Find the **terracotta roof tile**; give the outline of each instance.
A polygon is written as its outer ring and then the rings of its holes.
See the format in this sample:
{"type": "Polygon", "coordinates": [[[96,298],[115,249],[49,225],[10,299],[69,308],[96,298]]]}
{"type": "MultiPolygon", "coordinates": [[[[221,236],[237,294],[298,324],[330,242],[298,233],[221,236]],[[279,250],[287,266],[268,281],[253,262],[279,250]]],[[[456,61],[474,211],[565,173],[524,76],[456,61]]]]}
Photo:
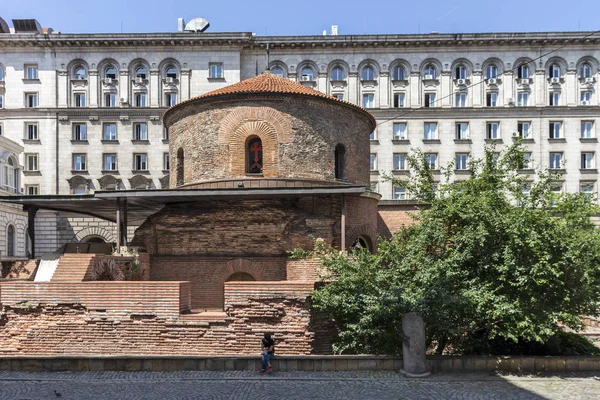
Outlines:
{"type": "Polygon", "coordinates": [[[188,103],[203,99],[222,96],[241,94],[273,93],[278,94],[294,94],[310,96],[321,98],[344,104],[368,114],[373,120],[375,124],[374,118],[364,109],[349,102],[341,100],[280,76],[267,72],[257,76],[201,95],[187,100],[177,104],[166,110],[163,119],[171,110],[188,103]]]}

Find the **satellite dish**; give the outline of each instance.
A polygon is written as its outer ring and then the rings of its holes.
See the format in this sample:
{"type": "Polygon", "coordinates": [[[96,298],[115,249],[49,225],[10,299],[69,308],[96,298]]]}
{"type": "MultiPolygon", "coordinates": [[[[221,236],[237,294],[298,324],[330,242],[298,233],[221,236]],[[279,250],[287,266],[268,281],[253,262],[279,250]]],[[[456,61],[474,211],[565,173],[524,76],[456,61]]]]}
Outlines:
{"type": "Polygon", "coordinates": [[[195,18],[191,20],[185,25],[184,31],[195,32],[204,32],[210,25],[208,21],[202,18],[195,18]]]}

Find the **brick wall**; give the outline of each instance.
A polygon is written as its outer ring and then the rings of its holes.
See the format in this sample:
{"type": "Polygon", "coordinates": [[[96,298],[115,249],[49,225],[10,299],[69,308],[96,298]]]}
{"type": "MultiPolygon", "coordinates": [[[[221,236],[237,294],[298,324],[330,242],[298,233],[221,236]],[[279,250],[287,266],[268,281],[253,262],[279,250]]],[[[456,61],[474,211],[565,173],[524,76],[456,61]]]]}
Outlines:
{"type": "Polygon", "coordinates": [[[378,207],[377,226],[377,234],[388,239],[390,237],[399,230],[402,226],[414,224],[415,222],[411,215],[419,212],[419,206],[415,203],[404,203],[392,201],[381,201],[378,207]]]}
{"type": "Polygon", "coordinates": [[[289,259],[286,261],[287,281],[316,281],[319,279],[321,271],[321,260],[314,258],[310,258],[306,259],[289,259]]]}
{"type": "MultiPolygon", "coordinates": [[[[11,355],[252,355],[260,356],[260,340],[264,332],[273,332],[276,340],[276,353],[292,355],[331,352],[331,334],[322,334],[332,328],[322,316],[316,316],[311,308],[310,297],[314,284],[306,282],[234,282],[225,284],[225,305],[226,315],[220,319],[198,321],[165,317],[127,313],[123,304],[118,305],[120,312],[94,310],[77,304],[47,305],[24,307],[3,304],[3,322],[0,326],[0,354],[11,355]],[[313,331],[321,328],[321,333],[313,331]]],[[[11,302],[34,298],[34,294],[27,295],[15,293],[17,283],[10,283],[7,295],[3,284],[1,298],[11,302]]],[[[179,291],[172,291],[184,296],[187,289],[184,284],[179,291]]],[[[112,297],[110,302],[119,302],[118,297],[112,297]]]]}
{"type": "Polygon", "coordinates": [[[105,310],[110,313],[129,314],[150,314],[165,317],[178,317],[180,312],[190,308],[191,300],[189,286],[190,282],[128,282],[106,281],[80,282],[46,282],[42,283],[22,282],[5,282],[0,283],[0,301],[4,307],[23,307],[23,303],[27,303],[28,307],[36,307],[40,304],[48,305],[77,304],[89,310],[105,310]]]}

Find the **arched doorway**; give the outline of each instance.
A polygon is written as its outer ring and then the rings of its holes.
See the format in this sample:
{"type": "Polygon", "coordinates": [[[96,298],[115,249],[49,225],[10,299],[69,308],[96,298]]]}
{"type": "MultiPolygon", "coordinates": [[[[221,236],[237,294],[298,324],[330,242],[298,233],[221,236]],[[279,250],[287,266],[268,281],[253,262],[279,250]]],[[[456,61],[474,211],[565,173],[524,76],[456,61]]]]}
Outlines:
{"type": "Polygon", "coordinates": [[[103,237],[97,236],[87,236],[81,240],[81,243],[106,243],[106,242],[103,237]]]}
{"type": "Polygon", "coordinates": [[[226,282],[237,281],[256,281],[256,280],[251,274],[244,272],[237,272],[233,274],[226,280],[226,282]]]}
{"type": "Polygon", "coordinates": [[[352,244],[352,248],[355,249],[365,249],[371,252],[372,250],[369,239],[365,237],[361,236],[360,236],[356,238],[352,244]]]}

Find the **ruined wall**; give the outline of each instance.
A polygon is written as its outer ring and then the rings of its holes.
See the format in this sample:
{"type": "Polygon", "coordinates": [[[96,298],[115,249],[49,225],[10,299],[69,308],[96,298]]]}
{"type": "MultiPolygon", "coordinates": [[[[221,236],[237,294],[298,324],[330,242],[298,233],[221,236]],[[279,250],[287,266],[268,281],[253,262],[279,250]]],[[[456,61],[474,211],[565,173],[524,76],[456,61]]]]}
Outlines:
{"type": "Polygon", "coordinates": [[[171,171],[170,181],[173,188],[177,181],[177,151],[182,148],[184,153],[184,184],[219,179],[242,178],[247,177],[245,165],[246,153],[245,147],[247,139],[254,135],[261,138],[263,146],[263,174],[259,177],[302,178],[335,180],[334,157],[336,144],[345,145],[346,163],[346,177],[349,182],[368,185],[370,180],[369,167],[369,134],[371,130],[371,121],[366,114],[328,100],[307,98],[300,96],[273,95],[267,96],[254,95],[250,98],[234,97],[228,100],[213,100],[203,103],[192,103],[172,111],[167,121],[169,132],[171,171]]]}
{"type": "Polygon", "coordinates": [[[260,340],[264,332],[274,332],[277,354],[288,355],[327,353],[331,351],[331,326],[324,316],[315,314],[311,308],[310,295],[313,289],[313,284],[301,282],[240,282],[225,284],[226,314],[221,319],[207,320],[187,319],[185,315],[178,318],[163,318],[143,313],[127,311],[103,311],[91,310],[78,304],[49,304],[3,305],[0,328],[0,355],[258,355],[260,351],[260,340]]]}
{"type": "Polygon", "coordinates": [[[419,212],[423,206],[413,202],[410,203],[406,202],[402,203],[394,201],[383,201],[378,204],[377,227],[377,234],[385,238],[388,238],[401,229],[402,226],[408,226],[414,224],[415,220],[410,216],[419,212]]]}

